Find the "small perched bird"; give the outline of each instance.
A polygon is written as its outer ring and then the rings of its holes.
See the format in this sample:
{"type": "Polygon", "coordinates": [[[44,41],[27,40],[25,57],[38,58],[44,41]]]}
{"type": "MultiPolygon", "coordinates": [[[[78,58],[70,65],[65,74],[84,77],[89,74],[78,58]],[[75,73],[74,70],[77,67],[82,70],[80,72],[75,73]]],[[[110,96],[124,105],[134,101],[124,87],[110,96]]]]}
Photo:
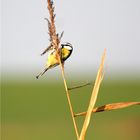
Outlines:
{"type": "MultiPolygon", "coordinates": [[[[37,79],[41,76],[48,70],[55,67],[55,66],[59,65],[59,62],[57,58],[57,51],[54,49],[53,49],[49,51],[47,62],[44,70],[36,76],[37,79]]],[[[61,44],[61,46],[58,51],[60,52],[60,56],[62,64],[64,64],[64,61],[68,58],[69,58],[73,50],[73,48],[71,44],[69,43],[63,43],[65,44],[61,44]]]]}

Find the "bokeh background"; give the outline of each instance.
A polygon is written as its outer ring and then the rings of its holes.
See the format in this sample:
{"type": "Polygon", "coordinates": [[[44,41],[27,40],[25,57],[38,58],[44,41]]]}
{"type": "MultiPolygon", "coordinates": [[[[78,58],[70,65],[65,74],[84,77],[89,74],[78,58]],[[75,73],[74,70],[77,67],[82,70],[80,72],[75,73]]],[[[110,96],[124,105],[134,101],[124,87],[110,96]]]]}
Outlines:
{"type": "MultiPolygon", "coordinates": [[[[1,135],[2,140],[47,140],[45,139],[57,140],[76,139],[63,84],[59,67],[49,71],[39,80],[35,80],[35,75],[42,70],[47,56],[40,56],[40,53],[49,45],[49,40],[47,24],[44,18],[48,16],[47,5],[46,0],[39,1],[35,0],[26,1],[22,0],[2,0],[1,3],[1,64],[1,115],[2,119],[1,124],[1,135]]],[[[56,20],[57,31],[60,33],[64,31],[62,42],[69,42],[73,44],[74,50],[72,55],[66,63],[65,66],[66,75],[69,86],[78,85],[87,82],[94,82],[104,48],[108,49],[105,67],[105,77],[100,90],[99,97],[97,101],[96,106],[102,105],[115,102],[132,101],[140,101],[140,58],[139,54],[140,50],[140,0],[99,0],[101,1],[93,0],[55,0],[55,13],[57,13],[56,20]]],[[[90,125],[86,137],[87,140],[95,139],[100,140],[140,140],[140,106],[134,106],[126,109],[95,114],[92,116],[90,125]]],[[[74,90],[71,94],[71,98],[75,113],[76,112],[86,111],[92,90],[92,86],[88,86],[81,89],[74,90]]],[[[81,129],[84,117],[76,118],[79,130],[81,129]]]]}

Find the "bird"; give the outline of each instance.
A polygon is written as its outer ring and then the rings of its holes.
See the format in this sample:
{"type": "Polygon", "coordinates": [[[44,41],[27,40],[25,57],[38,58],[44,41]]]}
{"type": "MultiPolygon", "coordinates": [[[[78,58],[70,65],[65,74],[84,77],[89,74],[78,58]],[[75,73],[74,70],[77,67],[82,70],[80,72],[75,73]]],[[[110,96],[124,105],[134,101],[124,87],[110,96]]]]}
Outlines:
{"type": "Polygon", "coordinates": [[[56,51],[57,50],[53,48],[50,50],[49,51],[48,57],[46,62],[45,67],[42,72],[41,72],[36,76],[37,80],[40,76],[44,75],[44,73],[50,69],[51,69],[59,65],[59,60],[57,58],[57,53],[59,52],[60,52],[60,56],[61,62],[64,66],[64,62],[69,58],[73,51],[73,47],[70,43],[66,42],[66,43],[61,44],[61,46],[58,50],[58,52],[56,51]]]}

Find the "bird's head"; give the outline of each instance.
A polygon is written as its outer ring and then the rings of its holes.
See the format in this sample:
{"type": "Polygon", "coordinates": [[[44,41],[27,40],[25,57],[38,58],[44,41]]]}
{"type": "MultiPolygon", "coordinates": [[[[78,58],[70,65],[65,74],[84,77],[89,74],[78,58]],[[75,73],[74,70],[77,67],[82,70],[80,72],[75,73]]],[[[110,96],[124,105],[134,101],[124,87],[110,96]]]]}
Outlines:
{"type": "Polygon", "coordinates": [[[73,49],[72,45],[70,43],[66,42],[66,43],[61,44],[62,48],[64,48],[68,50],[72,51],[73,49]]]}

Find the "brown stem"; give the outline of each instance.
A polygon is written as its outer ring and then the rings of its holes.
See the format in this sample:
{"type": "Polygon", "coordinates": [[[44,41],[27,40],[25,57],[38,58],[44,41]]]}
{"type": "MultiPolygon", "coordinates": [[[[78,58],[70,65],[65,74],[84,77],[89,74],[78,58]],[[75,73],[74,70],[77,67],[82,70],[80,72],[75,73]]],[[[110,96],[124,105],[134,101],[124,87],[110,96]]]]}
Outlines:
{"type": "Polygon", "coordinates": [[[59,46],[61,37],[60,40],[58,36],[56,33],[55,23],[54,19],[55,17],[54,12],[54,8],[53,4],[51,0],[47,0],[48,4],[48,8],[50,16],[50,22],[47,23],[49,23],[49,27],[50,35],[52,39],[51,41],[53,46],[54,46],[57,52],[57,58],[59,62],[61,69],[62,76],[63,80],[66,93],[67,97],[70,110],[74,126],[77,138],[78,139],[79,139],[79,135],[78,130],[74,116],[73,110],[70,98],[70,94],[69,93],[67,84],[65,76],[64,69],[63,65],[61,61],[59,49],[58,50],[59,46]]]}
{"type": "Polygon", "coordinates": [[[70,97],[70,96],[67,84],[65,76],[64,69],[60,60],[60,56],[59,58],[59,61],[61,69],[63,80],[64,84],[67,97],[70,110],[73,122],[76,134],[77,138],[77,140],[79,139],[79,134],[78,130],[74,116],[74,114],[71,102],[70,97]]]}
{"type": "Polygon", "coordinates": [[[82,85],[81,85],[68,88],[68,90],[71,90],[84,87],[84,86],[91,85],[91,83],[87,83],[82,85]]]}

